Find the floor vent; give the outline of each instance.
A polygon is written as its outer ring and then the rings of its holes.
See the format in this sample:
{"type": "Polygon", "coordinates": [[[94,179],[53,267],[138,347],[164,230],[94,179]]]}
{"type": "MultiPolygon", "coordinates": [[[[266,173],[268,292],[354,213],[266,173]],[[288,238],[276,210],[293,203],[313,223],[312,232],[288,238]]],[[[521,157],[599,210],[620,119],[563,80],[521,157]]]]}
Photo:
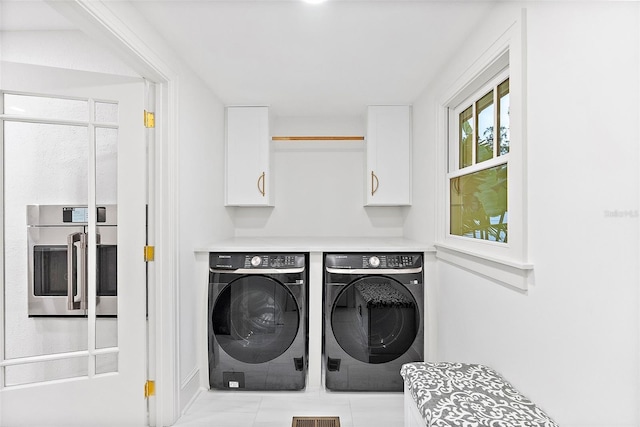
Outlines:
{"type": "Polygon", "coordinates": [[[292,427],[340,427],[340,422],[339,417],[293,417],[292,427]]]}

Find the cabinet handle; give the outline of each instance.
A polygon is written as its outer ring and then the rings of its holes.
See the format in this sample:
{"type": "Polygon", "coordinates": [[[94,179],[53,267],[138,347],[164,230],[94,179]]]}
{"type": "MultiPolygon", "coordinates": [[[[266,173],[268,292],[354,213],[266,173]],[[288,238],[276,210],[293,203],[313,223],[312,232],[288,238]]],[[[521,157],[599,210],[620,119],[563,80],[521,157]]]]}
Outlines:
{"type": "Polygon", "coordinates": [[[262,195],[264,198],[265,194],[265,173],[264,171],[258,179],[257,184],[257,186],[259,191],[262,195]]]}
{"type": "Polygon", "coordinates": [[[379,186],[379,182],[378,178],[372,170],[371,173],[371,195],[373,196],[376,191],[377,191],[379,186]],[[375,187],[374,185],[375,182],[375,187]]]}

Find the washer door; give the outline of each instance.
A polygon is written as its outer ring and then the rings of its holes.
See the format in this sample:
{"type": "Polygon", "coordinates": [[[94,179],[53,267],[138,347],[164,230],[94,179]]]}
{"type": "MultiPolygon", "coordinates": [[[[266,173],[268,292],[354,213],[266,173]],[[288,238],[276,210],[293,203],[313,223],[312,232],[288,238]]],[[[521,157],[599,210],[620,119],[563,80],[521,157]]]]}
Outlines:
{"type": "Polygon", "coordinates": [[[417,335],[420,318],[418,305],[410,291],[395,279],[384,276],[369,276],[354,281],[345,287],[338,295],[333,306],[331,316],[331,325],[336,341],[345,352],[357,360],[368,363],[383,363],[391,361],[403,355],[412,345],[417,335]]]}
{"type": "Polygon", "coordinates": [[[255,364],[267,362],[283,354],[292,344],[297,334],[300,323],[300,316],[298,306],[292,294],[286,286],[274,279],[259,275],[240,277],[228,284],[220,293],[216,300],[212,313],[212,322],[214,335],[221,348],[233,358],[243,362],[255,364]]]}

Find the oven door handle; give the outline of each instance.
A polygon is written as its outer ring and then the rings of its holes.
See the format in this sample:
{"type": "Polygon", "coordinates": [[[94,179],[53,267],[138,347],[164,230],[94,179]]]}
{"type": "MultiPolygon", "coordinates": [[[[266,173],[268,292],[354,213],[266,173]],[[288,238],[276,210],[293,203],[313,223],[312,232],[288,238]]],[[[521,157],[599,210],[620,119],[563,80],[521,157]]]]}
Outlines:
{"type": "Polygon", "coordinates": [[[80,291],[80,310],[88,310],[88,272],[87,267],[88,259],[88,237],[87,233],[81,233],[80,240],[80,246],[81,250],[80,263],[81,268],[80,275],[81,282],[80,291]]]}
{"type": "MultiPolygon", "coordinates": [[[[74,255],[74,250],[76,243],[81,241],[83,233],[74,233],[67,236],[67,308],[70,310],[80,310],[80,301],[76,301],[76,294],[73,289],[73,285],[78,282],[78,274],[74,271],[73,264],[75,256],[74,255]]],[[[83,259],[84,255],[79,258],[83,259]]],[[[80,263],[82,266],[82,261],[80,263]]]]}
{"type": "Polygon", "coordinates": [[[68,234],[67,241],[67,296],[68,310],[75,310],[86,309],[86,303],[85,299],[86,289],[86,234],[82,232],[68,234]],[[74,272],[74,250],[76,243],[80,243],[78,248],[80,268],[78,272],[74,272]],[[79,295],[74,292],[74,278],[77,285],[79,295]]]}

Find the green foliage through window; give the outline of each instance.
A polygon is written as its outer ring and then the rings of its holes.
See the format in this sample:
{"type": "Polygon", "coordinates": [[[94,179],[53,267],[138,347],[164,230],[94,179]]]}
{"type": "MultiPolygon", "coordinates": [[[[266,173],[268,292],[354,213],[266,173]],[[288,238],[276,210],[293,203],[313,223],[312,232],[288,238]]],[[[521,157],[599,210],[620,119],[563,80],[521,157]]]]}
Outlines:
{"type": "Polygon", "coordinates": [[[507,242],[507,226],[508,222],[507,203],[507,164],[498,166],[461,176],[450,180],[450,234],[500,242],[507,242]]]}

